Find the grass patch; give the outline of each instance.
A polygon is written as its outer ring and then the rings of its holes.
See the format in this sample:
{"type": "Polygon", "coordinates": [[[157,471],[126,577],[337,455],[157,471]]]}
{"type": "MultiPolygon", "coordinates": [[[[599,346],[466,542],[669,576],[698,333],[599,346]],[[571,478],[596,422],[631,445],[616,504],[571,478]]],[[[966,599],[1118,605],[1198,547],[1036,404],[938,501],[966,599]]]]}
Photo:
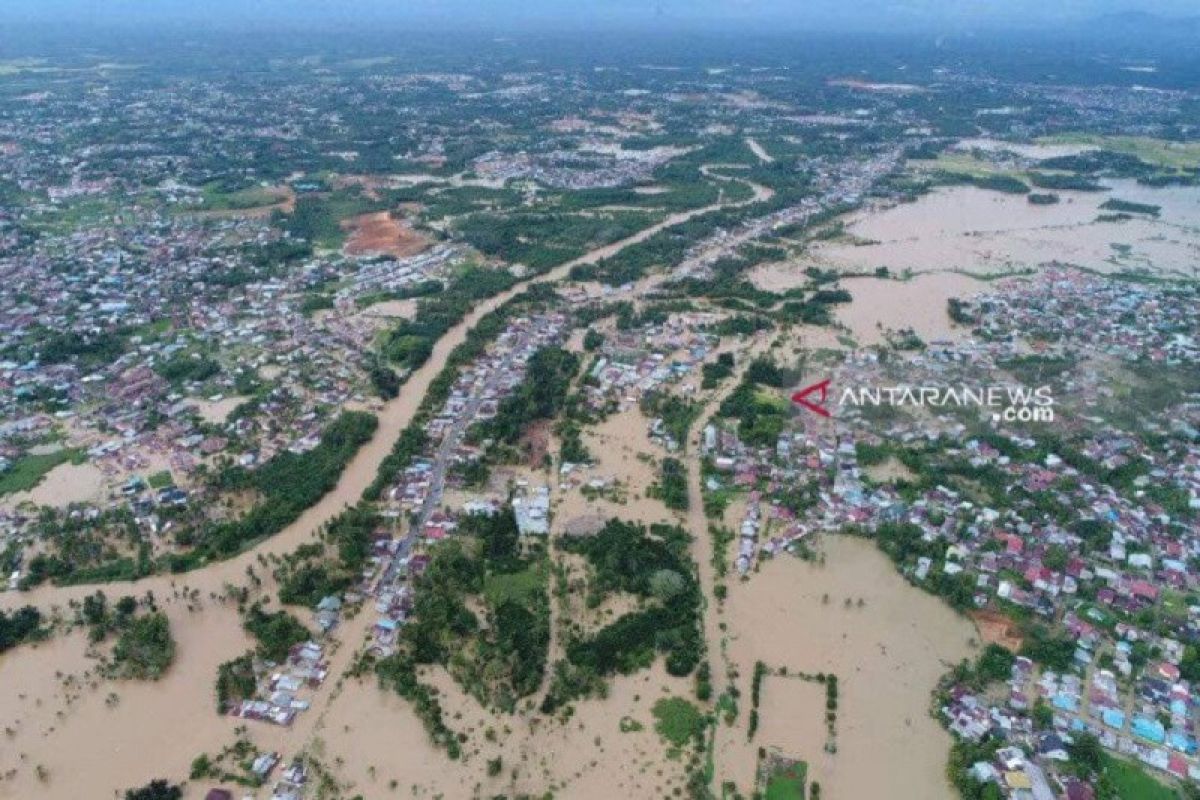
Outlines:
{"type": "Polygon", "coordinates": [[[1153,777],[1138,765],[1127,761],[1106,757],[1106,765],[1105,774],[1116,790],[1116,796],[1124,800],[1176,800],[1177,796],[1173,790],[1153,777]]]}
{"type": "Polygon", "coordinates": [[[483,589],[484,595],[490,607],[499,608],[504,602],[513,602],[523,605],[528,605],[538,596],[544,593],[548,584],[548,570],[545,561],[539,561],[523,571],[511,573],[495,573],[487,575],[484,579],[483,589]]]}
{"type": "Polygon", "coordinates": [[[223,211],[230,210],[243,210],[273,205],[286,199],[287,193],[281,189],[253,186],[230,192],[224,191],[220,186],[218,181],[203,186],[201,210],[223,211]]]}
{"type": "Polygon", "coordinates": [[[1200,143],[1192,142],[1182,143],[1148,137],[1126,136],[1107,136],[1095,134],[1063,134],[1039,139],[1040,143],[1057,144],[1074,144],[1091,145],[1102,149],[1134,156],[1146,162],[1162,168],[1177,169],[1186,169],[1200,166],[1200,143]]]}
{"type": "Polygon", "coordinates": [[[768,779],[765,792],[765,800],[804,800],[806,793],[806,779],[807,767],[804,762],[795,762],[789,766],[775,771],[768,779]]]}
{"type": "Polygon", "coordinates": [[[169,470],[162,470],[151,475],[147,480],[148,485],[154,489],[162,489],[174,485],[173,478],[169,470]]]}
{"type": "Polygon", "coordinates": [[[700,741],[703,736],[705,725],[705,718],[697,706],[682,698],[664,698],[657,701],[652,710],[655,721],[655,729],[663,739],[675,747],[682,747],[692,741],[700,741]]]}
{"type": "Polygon", "coordinates": [[[36,455],[27,455],[14,462],[7,470],[0,474],[0,496],[12,493],[28,491],[36,487],[46,474],[61,464],[69,462],[78,464],[84,462],[84,451],[76,449],[64,449],[53,453],[36,455]]]}

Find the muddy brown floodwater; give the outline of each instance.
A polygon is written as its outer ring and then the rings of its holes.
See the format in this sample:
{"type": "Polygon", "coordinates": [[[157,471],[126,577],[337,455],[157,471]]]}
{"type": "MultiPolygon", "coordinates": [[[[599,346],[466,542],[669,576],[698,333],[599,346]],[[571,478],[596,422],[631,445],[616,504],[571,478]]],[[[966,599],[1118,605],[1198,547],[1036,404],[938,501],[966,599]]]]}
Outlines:
{"type": "Polygon", "coordinates": [[[822,784],[823,796],[832,800],[891,797],[951,800],[955,796],[944,775],[951,738],[930,715],[930,696],[938,680],[953,664],[973,654],[974,626],[935,597],[908,584],[872,541],[844,536],[822,538],[823,566],[785,555],[765,562],[746,582],[731,581],[722,620],[727,624],[725,654],[737,667],[743,705],[748,705],[754,664],[760,659],[773,670],[835,673],[840,681],[835,754],[826,753],[825,696],[821,684],[774,676],[766,678],[760,708],[760,730],[753,742],[746,742],[745,707],[735,727],[718,726],[717,763],[745,791],[753,785],[757,747],[770,745],[810,764],[810,776],[822,784]]]}
{"type": "MultiPolygon", "coordinates": [[[[380,408],[377,434],[355,455],[332,491],[284,530],[237,557],[182,575],[156,575],[135,582],[69,587],[43,586],[29,592],[0,592],[0,610],[31,604],[46,610],[62,608],[101,588],[111,597],[152,592],[165,605],[178,646],[175,664],[161,681],[149,683],[99,681],[93,676],[97,663],[86,655],[83,633],[61,635],[36,647],[23,646],[0,656],[0,725],[7,729],[0,753],[0,798],[108,798],[157,776],[184,781],[192,759],[202,753],[215,754],[234,740],[235,721],[216,714],[214,688],[217,666],[250,647],[234,608],[207,598],[222,594],[227,584],[240,585],[261,556],[282,555],[311,540],[321,526],[359,498],[454,349],[479,320],[533,283],[562,279],[574,265],[597,262],[691,217],[736,204],[723,203],[672,215],[630,237],[598,249],[482,303],[438,341],[428,362],[409,377],[399,397],[380,408]],[[184,585],[198,593],[204,608],[190,612],[182,601],[165,602],[184,585]]],[[[331,675],[309,709],[288,729],[250,723],[249,736],[260,749],[280,751],[289,757],[309,746],[343,760],[346,773],[368,793],[365,758],[372,757],[378,775],[390,751],[398,787],[408,787],[428,771],[446,776],[430,782],[454,795],[484,776],[483,758],[458,766],[430,748],[410,710],[385,697],[373,682],[336,684],[371,624],[369,608],[337,630],[341,644],[331,658],[331,675]]],[[[649,704],[664,692],[683,694],[689,685],[654,672],[615,682],[611,700],[586,702],[572,728],[523,737],[517,751],[545,764],[553,783],[574,785],[574,798],[659,797],[682,780],[677,763],[666,764],[648,715],[649,704]],[[618,731],[622,714],[637,714],[646,731],[636,735],[618,731]],[[602,750],[596,740],[612,742],[602,750]]],[[[187,800],[203,796],[204,783],[187,786],[187,800]]],[[[757,201],[770,196],[769,189],[751,184],[757,201]]],[[[516,786],[537,785],[530,772],[516,786]]]]}
{"type": "Polygon", "coordinates": [[[1058,192],[1062,202],[1046,206],[1033,205],[1024,197],[969,187],[938,188],[914,202],[883,209],[869,208],[847,216],[847,231],[855,241],[816,242],[799,267],[815,265],[841,270],[872,271],[884,265],[894,273],[960,270],[978,274],[995,274],[1030,268],[1056,260],[1103,272],[1143,270],[1166,275],[1195,278],[1200,260],[1200,187],[1149,188],[1128,180],[1109,181],[1110,192],[1058,192]],[[1161,206],[1159,217],[1137,215],[1126,221],[1098,222],[1096,218],[1107,213],[1100,205],[1111,198],[1161,206]]]}

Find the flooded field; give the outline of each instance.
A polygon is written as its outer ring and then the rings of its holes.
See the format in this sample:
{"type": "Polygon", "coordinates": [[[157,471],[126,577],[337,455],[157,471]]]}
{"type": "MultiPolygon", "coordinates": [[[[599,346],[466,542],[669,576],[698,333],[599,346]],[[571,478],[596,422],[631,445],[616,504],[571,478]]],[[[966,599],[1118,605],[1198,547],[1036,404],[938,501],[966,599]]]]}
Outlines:
{"type": "Polygon", "coordinates": [[[408,703],[379,689],[372,680],[346,683],[342,699],[326,717],[322,734],[327,760],[340,764],[339,775],[352,790],[368,797],[385,796],[466,798],[479,789],[482,796],[554,793],[558,796],[591,800],[608,800],[615,797],[650,800],[668,795],[683,784],[685,762],[667,758],[662,741],[654,730],[650,709],[661,696],[690,696],[691,682],[666,675],[660,663],[651,670],[613,679],[608,698],[576,702],[574,714],[565,722],[523,715],[498,715],[481,708],[473,698],[467,697],[443,670],[432,671],[422,679],[437,687],[448,726],[468,736],[461,760],[451,761],[431,744],[408,703]],[[500,774],[489,777],[486,762],[499,756],[503,762],[500,774]],[[622,719],[636,721],[641,727],[635,730],[622,730],[622,719]]]}
{"type": "MultiPolygon", "coordinates": [[[[0,657],[0,726],[6,730],[5,744],[0,749],[0,798],[108,798],[156,777],[186,778],[191,759],[203,752],[212,753],[233,742],[235,721],[216,715],[214,685],[217,665],[250,647],[233,607],[206,601],[203,611],[188,611],[184,601],[163,602],[177,645],[175,666],[158,682],[110,681],[97,677],[97,661],[87,655],[86,635],[81,631],[34,646],[22,647],[0,657]]],[[[189,797],[203,797],[195,791],[189,797]]]]}
{"type": "Polygon", "coordinates": [[[871,271],[886,265],[893,273],[956,270],[991,275],[1022,270],[1057,261],[1106,273],[1143,270],[1170,276],[1196,277],[1200,255],[1200,229],[1195,222],[1200,213],[1200,187],[1148,188],[1131,181],[1112,181],[1110,192],[1060,192],[1060,203],[1046,206],[1032,205],[1025,197],[970,187],[941,188],[910,203],[858,212],[847,218],[847,232],[855,241],[815,242],[797,268],[815,265],[846,271],[871,271]],[[1098,222],[1096,217],[1108,213],[1099,206],[1110,198],[1161,206],[1159,217],[1134,214],[1129,220],[1098,222]]]}
{"type": "MultiPolygon", "coordinates": [[[[852,296],[852,303],[835,306],[835,320],[847,328],[859,345],[873,345],[885,341],[887,332],[911,329],[924,341],[957,338],[967,332],[952,325],[947,313],[947,301],[954,297],[966,297],[988,290],[986,282],[961,273],[945,272],[930,272],[916,275],[906,280],[860,276],[845,279],[841,284],[852,296]]],[[[750,275],[752,282],[761,289],[779,292],[806,285],[810,280],[804,273],[805,265],[792,262],[776,262],[758,267],[750,275]]]]}
{"type": "Polygon", "coordinates": [[[215,424],[223,424],[227,419],[230,413],[242,403],[251,398],[245,396],[229,396],[216,400],[206,400],[196,401],[199,415],[207,422],[215,424]]]}
{"type": "Polygon", "coordinates": [[[15,508],[26,503],[64,508],[71,503],[97,501],[104,496],[107,483],[105,473],[92,463],[75,464],[70,462],[60,464],[45,474],[37,485],[27,491],[15,492],[0,498],[0,507],[15,508]]]}
{"type": "Polygon", "coordinates": [[[753,665],[759,659],[775,670],[836,673],[840,686],[835,754],[825,753],[824,692],[821,685],[792,678],[767,677],[760,712],[760,741],[747,742],[743,721],[736,727],[718,726],[718,761],[727,779],[735,780],[744,792],[752,783],[757,746],[770,744],[810,763],[810,776],[822,783],[823,797],[844,800],[872,797],[954,798],[943,772],[951,738],[929,714],[930,693],[949,666],[972,654],[973,625],[934,597],[909,585],[869,540],[835,536],[822,539],[824,566],[785,556],[767,562],[745,582],[731,582],[723,616],[727,626],[725,653],[738,670],[742,697],[748,699],[753,665]]]}

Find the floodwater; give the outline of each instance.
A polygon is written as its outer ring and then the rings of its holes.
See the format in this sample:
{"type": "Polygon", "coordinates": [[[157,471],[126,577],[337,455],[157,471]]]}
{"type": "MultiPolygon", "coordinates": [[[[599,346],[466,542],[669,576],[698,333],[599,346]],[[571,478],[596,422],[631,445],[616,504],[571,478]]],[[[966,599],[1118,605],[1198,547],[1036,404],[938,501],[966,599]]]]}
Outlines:
{"type": "Polygon", "coordinates": [[[1021,143],[1006,142],[1002,140],[986,138],[963,139],[951,149],[963,151],[979,150],[987,152],[1010,152],[1026,158],[1035,159],[1046,159],[1074,155],[1099,149],[1093,145],[1078,143],[1047,143],[1043,142],[1021,143]]]}
{"type": "Polygon", "coordinates": [[[964,298],[987,290],[987,283],[962,274],[944,272],[918,275],[907,281],[862,277],[844,280],[842,284],[852,295],[852,303],[837,306],[835,317],[838,322],[848,327],[859,345],[879,344],[887,340],[887,332],[911,329],[925,342],[959,338],[967,332],[965,328],[953,326],[948,314],[948,299],[964,298]]]}
{"type": "MultiPolygon", "coordinates": [[[[217,666],[250,646],[233,609],[208,600],[203,611],[189,612],[181,601],[166,605],[178,647],[175,664],[163,679],[155,683],[96,682],[67,705],[61,686],[63,678],[95,670],[80,634],[61,635],[37,647],[20,647],[0,657],[0,719],[14,731],[0,751],[0,774],[16,770],[0,783],[0,798],[53,798],[108,797],[157,777],[184,780],[191,760],[204,751],[212,755],[233,742],[235,721],[216,715],[214,689],[217,666]],[[41,764],[45,781],[36,776],[41,764]]],[[[584,703],[569,725],[522,744],[525,760],[537,759],[559,784],[570,781],[573,798],[660,797],[682,780],[681,766],[663,756],[647,710],[659,693],[687,694],[691,684],[651,672],[615,681],[609,700],[584,703]],[[617,728],[621,715],[637,713],[646,732],[622,735],[617,728]]],[[[306,747],[337,752],[349,776],[374,751],[373,764],[395,763],[404,767],[397,780],[426,771],[454,780],[458,766],[431,751],[407,704],[381,700],[377,688],[336,685],[373,620],[368,608],[337,630],[342,645],[330,658],[330,677],[308,710],[287,730],[251,722],[248,735],[259,747],[292,756],[306,747]]],[[[358,500],[450,354],[479,319],[525,289],[524,284],[482,303],[438,341],[428,362],[412,374],[398,397],[380,408],[378,431],[346,467],[335,489],[280,533],[239,556],[184,575],[162,575],[102,587],[110,597],[151,592],[162,601],[185,583],[204,599],[245,582],[248,567],[263,575],[257,559],[284,554],[313,539],[320,526],[358,500]]],[[[96,591],[96,586],[41,587],[30,592],[0,592],[0,608],[7,610],[31,603],[49,612],[96,591]]],[[[671,216],[629,238],[598,249],[531,282],[564,278],[573,266],[603,259],[668,227],[727,204],[719,204],[671,216]]],[[[465,775],[482,775],[485,759],[476,758],[465,775]]],[[[187,789],[188,799],[202,796],[202,784],[187,789]]],[[[517,785],[546,786],[540,777],[517,785]]],[[[770,193],[756,186],[755,197],[770,193]]],[[[327,763],[340,773],[342,764],[327,763]]],[[[263,590],[273,588],[268,576],[263,590]]]]}
{"type": "Polygon", "coordinates": [[[97,661],[87,655],[86,635],[80,631],[34,646],[23,646],[0,657],[0,724],[5,730],[4,746],[0,750],[0,798],[107,798],[157,777],[186,778],[191,760],[202,752],[214,753],[233,741],[234,720],[216,715],[214,687],[218,664],[243,652],[250,644],[239,623],[235,608],[202,598],[203,610],[189,611],[182,599],[167,603],[165,595],[158,596],[171,621],[177,648],[175,665],[159,682],[109,681],[96,678],[97,661]],[[38,766],[43,767],[45,779],[38,777],[38,766]]]}
{"type": "MultiPolygon", "coordinates": [[[[840,285],[852,295],[852,302],[835,306],[834,316],[837,323],[848,328],[859,345],[874,345],[885,341],[887,332],[911,328],[924,341],[957,338],[966,332],[952,325],[947,312],[949,298],[964,298],[987,290],[986,282],[965,274],[949,272],[930,272],[918,274],[906,280],[890,279],[864,275],[847,276],[840,285]]],[[[769,291],[780,292],[807,285],[810,281],[804,271],[806,264],[793,262],[775,262],[756,267],[749,277],[757,287],[769,291]]]]}
{"type": "Polygon", "coordinates": [[[200,417],[207,422],[215,424],[221,424],[225,423],[230,413],[249,398],[245,396],[226,396],[218,400],[211,400],[207,399],[194,401],[197,406],[200,417]]]}
{"type": "Polygon", "coordinates": [[[963,186],[938,189],[911,203],[859,211],[847,217],[847,230],[858,242],[814,242],[799,268],[816,265],[841,271],[870,272],[884,265],[893,273],[959,270],[981,274],[997,274],[1026,269],[1056,261],[1104,272],[1147,270],[1166,275],[1197,277],[1200,252],[1200,187],[1149,188],[1130,181],[1111,181],[1111,192],[1058,192],[1062,202],[1048,206],[1031,205],[1025,197],[963,186]],[[1108,213],[1099,206],[1111,197],[1162,206],[1161,215],[1114,222],[1095,222],[1098,215],[1108,213]]]}
{"type": "Polygon", "coordinates": [[[99,468],[90,463],[76,464],[68,462],[58,465],[45,474],[37,485],[28,491],[16,492],[0,498],[0,507],[15,508],[25,503],[62,508],[74,503],[96,502],[103,498],[106,485],[105,475],[99,468]]]}
{"type": "Polygon", "coordinates": [[[908,584],[872,541],[831,535],[820,542],[826,563],[822,567],[787,555],[766,561],[746,582],[731,581],[723,617],[728,626],[726,655],[737,667],[743,707],[736,727],[719,726],[718,765],[745,793],[753,783],[756,747],[769,744],[810,763],[810,776],[822,784],[823,797],[839,800],[873,797],[952,798],[956,796],[943,775],[951,738],[929,714],[930,695],[940,677],[955,663],[972,655],[973,625],[936,598],[908,584]],[[835,754],[825,753],[824,692],[823,686],[794,678],[768,677],[760,709],[760,734],[748,743],[744,723],[749,711],[751,676],[757,659],[776,670],[835,673],[839,679],[839,696],[835,754]]]}
{"type": "Polygon", "coordinates": [[[691,681],[667,676],[660,660],[652,669],[612,679],[607,698],[577,701],[568,720],[537,718],[522,712],[509,716],[484,710],[441,669],[431,670],[421,679],[437,688],[447,726],[468,736],[461,760],[452,761],[431,745],[410,704],[378,688],[374,680],[346,683],[341,701],[326,717],[324,750],[329,761],[340,761],[339,773],[352,790],[367,797],[388,796],[392,780],[398,797],[472,797],[474,787],[482,787],[481,795],[539,796],[552,789],[556,796],[593,800],[610,800],[613,796],[638,800],[664,797],[684,782],[684,762],[667,758],[663,743],[653,728],[652,705],[663,696],[691,696],[691,681]],[[487,761],[500,756],[503,764],[499,776],[487,776],[487,761]],[[637,721],[643,729],[621,732],[622,717],[637,721]]]}

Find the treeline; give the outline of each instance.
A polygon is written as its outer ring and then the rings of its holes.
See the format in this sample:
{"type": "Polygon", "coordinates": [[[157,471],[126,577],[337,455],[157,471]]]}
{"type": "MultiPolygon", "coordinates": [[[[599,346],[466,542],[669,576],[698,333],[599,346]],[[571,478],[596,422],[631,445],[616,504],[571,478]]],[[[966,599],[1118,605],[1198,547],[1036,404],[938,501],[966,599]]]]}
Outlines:
{"type": "Polygon", "coordinates": [[[116,677],[146,680],[157,680],[165,673],[173,661],[175,653],[175,643],[171,634],[168,618],[161,611],[153,611],[148,614],[131,618],[126,626],[122,628],[112,653],[112,672],[116,677]]]}
{"type": "MultiPolygon", "coordinates": [[[[641,411],[647,416],[661,418],[664,429],[679,446],[681,450],[685,450],[688,436],[691,427],[701,410],[700,405],[673,394],[660,391],[650,391],[645,394],[640,402],[641,411]]],[[[723,354],[729,357],[731,368],[732,354],[723,354]]]]}
{"type": "Polygon", "coordinates": [[[419,665],[439,664],[445,666],[459,683],[482,703],[512,713],[519,699],[537,692],[545,669],[550,637],[547,558],[543,549],[523,554],[516,520],[510,507],[494,515],[471,515],[463,519],[461,535],[439,546],[425,572],[416,580],[412,615],[399,634],[396,654],[375,666],[381,681],[414,702],[434,740],[451,747],[438,709],[413,673],[419,665]],[[488,619],[483,625],[471,607],[483,609],[488,619]]]}
{"type": "Polygon", "coordinates": [[[738,436],[744,442],[752,446],[774,446],[785,425],[788,405],[779,395],[759,388],[763,386],[775,389],[780,389],[795,382],[799,377],[796,372],[783,369],[770,358],[760,357],[748,366],[739,385],[722,402],[718,410],[719,416],[738,420],[738,436]]]}
{"type": "Polygon", "coordinates": [[[431,383],[413,419],[397,439],[390,452],[381,463],[375,479],[363,494],[363,499],[374,500],[382,496],[383,490],[422,452],[428,440],[426,429],[429,421],[449,396],[460,370],[483,354],[488,346],[506,327],[510,319],[519,314],[541,306],[557,297],[553,289],[547,284],[534,284],[499,308],[483,316],[467,334],[465,340],[450,353],[442,369],[431,383]]]}
{"type": "Polygon", "coordinates": [[[339,595],[354,584],[371,556],[375,533],[383,519],[371,505],[363,503],[344,511],[328,523],[319,542],[302,545],[286,556],[274,574],[279,586],[279,599],[284,604],[314,607],[325,597],[339,595]],[[334,553],[328,552],[332,546],[334,553]]]}
{"type": "Polygon", "coordinates": [[[219,478],[219,486],[228,489],[253,489],[263,497],[252,510],[242,518],[219,524],[205,534],[196,548],[183,556],[167,556],[172,571],[188,570],[210,558],[227,558],[257,541],[275,534],[291,523],[335,487],[345,467],[363,445],[371,439],[377,427],[377,418],[366,412],[344,411],[322,432],[318,446],[305,453],[279,452],[254,472],[238,467],[229,467],[219,478]]]}
{"type": "Polygon", "coordinates": [[[312,636],[311,632],[294,616],[283,610],[267,613],[258,603],[248,609],[243,621],[244,629],[253,636],[257,643],[257,655],[267,661],[281,663],[286,659],[292,647],[310,640],[312,636]]]}
{"type": "Polygon", "coordinates": [[[653,487],[653,494],[659,498],[670,509],[681,511],[686,511],[689,506],[687,475],[685,467],[679,459],[668,457],[662,460],[659,485],[653,487]]]}
{"type": "Polygon", "coordinates": [[[479,301],[493,296],[512,287],[518,280],[508,271],[471,266],[467,268],[442,292],[419,300],[417,312],[409,319],[401,320],[385,334],[381,348],[384,355],[405,370],[412,371],[423,365],[431,355],[436,342],[474,308],[479,301]]]}
{"type": "Polygon", "coordinates": [[[572,381],[579,369],[579,356],[556,346],[549,346],[538,350],[529,358],[524,379],[514,392],[501,401],[494,417],[477,423],[471,433],[475,440],[491,438],[505,444],[515,444],[529,423],[555,418],[562,409],[572,381]]]}
{"type": "Polygon", "coordinates": [[[1011,194],[1027,194],[1030,190],[1029,186],[1023,181],[1013,176],[1001,174],[989,174],[977,175],[947,171],[935,172],[935,179],[941,183],[955,185],[969,185],[988,190],[1011,194]]]}
{"type": "Polygon", "coordinates": [[[1161,206],[1157,205],[1128,201],[1116,198],[1110,198],[1100,205],[1101,209],[1122,213],[1132,213],[1143,214],[1157,217],[1161,211],[1161,206]]]}
{"type": "Polygon", "coordinates": [[[593,248],[609,244],[631,236],[653,223],[654,218],[643,212],[609,212],[588,215],[514,210],[497,213],[478,213],[465,217],[456,224],[458,234],[482,253],[509,263],[521,263],[538,274],[581,256],[593,248]]]}
{"type": "Polygon", "coordinates": [[[27,641],[35,641],[43,636],[44,632],[41,628],[42,617],[40,611],[32,606],[26,606],[9,613],[0,610],[0,654],[27,641]]]}
{"type": "Polygon", "coordinates": [[[566,658],[556,664],[552,685],[542,704],[542,711],[548,714],[573,699],[601,691],[604,677],[617,673],[629,673],[650,665],[658,653],[665,654],[668,673],[678,676],[690,675],[702,658],[704,645],[699,623],[701,595],[689,553],[690,535],[679,526],[654,525],[649,528],[613,519],[596,536],[564,538],[559,545],[563,550],[585,556],[591,569],[589,604],[595,605],[612,591],[631,593],[643,600],[643,608],[627,613],[594,634],[570,636],[566,644],[566,658]]]}

